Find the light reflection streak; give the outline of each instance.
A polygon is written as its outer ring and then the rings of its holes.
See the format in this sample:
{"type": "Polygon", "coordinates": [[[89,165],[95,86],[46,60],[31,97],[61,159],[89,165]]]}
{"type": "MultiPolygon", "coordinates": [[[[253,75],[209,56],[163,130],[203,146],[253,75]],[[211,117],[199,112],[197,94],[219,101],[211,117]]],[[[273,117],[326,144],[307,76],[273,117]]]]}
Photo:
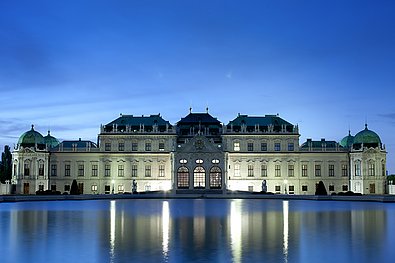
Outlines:
{"type": "Polygon", "coordinates": [[[169,226],[170,218],[169,205],[168,201],[164,201],[162,207],[162,239],[163,237],[162,244],[162,248],[163,252],[164,262],[168,262],[169,246],[169,226]]]}
{"type": "Polygon", "coordinates": [[[283,203],[283,248],[284,262],[287,263],[288,261],[288,251],[289,233],[289,202],[288,200],[284,200],[283,203]]]}
{"type": "Polygon", "coordinates": [[[111,200],[110,203],[110,262],[114,262],[115,256],[115,241],[116,225],[116,221],[115,223],[116,217],[116,209],[115,200],[111,200]]]}
{"type": "Polygon", "coordinates": [[[242,251],[241,244],[241,230],[242,226],[241,203],[242,200],[232,200],[231,204],[230,215],[230,228],[231,246],[233,262],[237,263],[241,262],[242,251]]]}

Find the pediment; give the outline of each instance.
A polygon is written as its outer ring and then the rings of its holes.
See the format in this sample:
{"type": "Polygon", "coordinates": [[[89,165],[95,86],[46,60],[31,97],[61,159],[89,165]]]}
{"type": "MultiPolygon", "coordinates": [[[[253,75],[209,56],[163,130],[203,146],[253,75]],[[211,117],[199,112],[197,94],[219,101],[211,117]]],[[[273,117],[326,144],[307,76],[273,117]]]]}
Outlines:
{"type": "Polygon", "coordinates": [[[186,143],[177,148],[177,152],[182,152],[187,153],[194,152],[205,153],[222,152],[222,148],[218,147],[218,145],[213,143],[213,142],[206,138],[205,136],[197,135],[191,139],[186,143]]]}

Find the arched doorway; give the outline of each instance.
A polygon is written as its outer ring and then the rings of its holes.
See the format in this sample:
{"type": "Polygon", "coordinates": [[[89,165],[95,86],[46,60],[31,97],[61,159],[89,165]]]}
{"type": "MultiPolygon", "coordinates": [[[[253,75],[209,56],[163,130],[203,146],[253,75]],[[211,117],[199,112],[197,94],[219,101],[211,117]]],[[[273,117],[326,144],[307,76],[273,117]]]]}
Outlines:
{"type": "Polygon", "coordinates": [[[177,188],[182,189],[188,189],[189,187],[189,171],[187,167],[183,166],[182,166],[178,168],[177,173],[177,188]]]}
{"type": "Polygon", "coordinates": [[[205,169],[201,166],[197,166],[194,170],[194,188],[197,189],[204,189],[205,187],[205,169]]]}
{"type": "Polygon", "coordinates": [[[222,185],[222,172],[220,168],[216,166],[215,166],[210,169],[210,188],[213,189],[220,189],[222,185]]]}

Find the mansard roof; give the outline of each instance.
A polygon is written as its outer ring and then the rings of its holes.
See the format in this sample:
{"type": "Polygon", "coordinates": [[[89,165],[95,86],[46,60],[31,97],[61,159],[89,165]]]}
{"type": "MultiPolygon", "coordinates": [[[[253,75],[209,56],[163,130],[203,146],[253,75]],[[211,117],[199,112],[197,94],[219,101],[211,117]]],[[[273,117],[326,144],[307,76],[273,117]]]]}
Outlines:
{"type": "Polygon", "coordinates": [[[333,141],[328,141],[324,139],[322,139],[318,141],[310,139],[307,139],[300,147],[301,150],[314,149],[323,149],[321,148],[330,149],[338,149],[340,150],[345,148],[338,143],[339,142],[333,141]]]}
{"type": "Polygon", "coordinates": [[[239,114],[235,119],[229,122],[228,126],[232,125],[235,126],[239,126],[244,125],[249,126],[253,126],[257,125],[262,126],[267,126],[271,125],[276,126],[280,126],[284,125],[289,126],[293,126],[292,124],[287,121],[286,121],[277,115],[254,116],[243,115],[239,114]]]}
{"type": "Polygon", "coordinates": [[[78,139],[80,140],[66,140],[61,142],[56,148],[62,148],[66,149],[67,148],[71,148],[75,147],[80,149],[89,147],[92,148],[97,148],[97,145],[93,142],[88,140],[84,140],[78,139]]]}
{"type": "Polygon", "coordinates": [[[177,126],[184,125],[199,124],[199,123],[203,125],[221,125],[221,123],[218,119],[213,117],[208,113],[194,113],[190,112],[186,117],[182,118],[181,119],[177,124],[177,126]]]}
{"type": "Polygon", "coordinates": [[[169,123],[170,122],[165,120],[158,114],[156,115],[144,116],[145,115],[140,116],[126,115],[121,115],[120,117],[109,123],[105,126],[119,125],[117,126],[127,126],[125,125],[132,126],[138,126],[142,125],[147,126],[154,126],[152,125],[165,126],[171,127],[173,126],[169,123]]]}

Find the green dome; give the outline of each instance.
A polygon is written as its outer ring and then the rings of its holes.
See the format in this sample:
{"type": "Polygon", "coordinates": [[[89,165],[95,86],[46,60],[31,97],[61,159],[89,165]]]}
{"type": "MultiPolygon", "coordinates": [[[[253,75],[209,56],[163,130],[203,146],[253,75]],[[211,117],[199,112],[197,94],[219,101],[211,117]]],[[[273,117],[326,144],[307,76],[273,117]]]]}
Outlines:
{"type": "Polygon", "coordinates": [[[352,136],[349,130],[349,134],[341,140],[339,144],[343,147],[346,148],[351,148],[351,147],[354,142],[354,136],[352,136]]]}
{"type": "Polygon", "coordinates": [[[45,144],[44,137],[38,132],[34,130],[34,126],[32,125],[32,129],[26,132],[21,135],[18,141],[19,146],[30,147],[37,145],[43,145],[45,144]]]}
{"type": "Polygon", "coordinates": [[[374,132],[368,129],[367,126],[368,125],[365,125],[365,129],[356,134],[354,138],[354,144],[363,144],[369,146],[381,146],[381,140],[379,136],[374,132]]]}
{"type": "Polygon", "coordinates": [[[50,131],[48,131],[48,135],[45,136],[44,139],[45,144],[48,145],[49,148],[53,148],[59,145],[60,143],[56,138],[50,135],[50,131]]]}

